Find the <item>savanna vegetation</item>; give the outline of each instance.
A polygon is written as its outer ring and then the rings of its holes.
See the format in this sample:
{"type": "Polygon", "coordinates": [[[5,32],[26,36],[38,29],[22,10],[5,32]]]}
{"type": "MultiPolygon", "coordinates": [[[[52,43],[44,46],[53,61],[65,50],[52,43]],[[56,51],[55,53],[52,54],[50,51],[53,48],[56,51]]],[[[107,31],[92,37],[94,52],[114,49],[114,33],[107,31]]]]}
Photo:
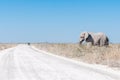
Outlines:
{"type": "Polygon", "coordinates": [[[54,53],[53,54],[62,56],[70,58],[77,60],[82,61],[89,63],[93,63],[98,64],[107,65],[112,67],[116,67],[120,68],[120,44],[111,44],[107,47],[100,47],[94,46],[80,45],[77,43],[40,43],[36,44],[32,44],[37,48],[48,52],[54,53]]]}
{"type": "MultiPolygon", "coordinates": [[[[42,50],[49,52],[51,52],[53,54],[62,56],[70,58],[76,60],[85,62],[90,63],[100,64],[104,65],[108,65],[108,66],[120,68],[120,44],[110,44],[109,47],[100,47],[94,46],[80,45],[77,43],[32,43],[31,46],[34,46],[39,49],[42,50]]],[[[17,46],[19,44],[11,44],[8,43],[4,44],[0,44],[0,50],[2,50],[13,47],[17,46]]]]}

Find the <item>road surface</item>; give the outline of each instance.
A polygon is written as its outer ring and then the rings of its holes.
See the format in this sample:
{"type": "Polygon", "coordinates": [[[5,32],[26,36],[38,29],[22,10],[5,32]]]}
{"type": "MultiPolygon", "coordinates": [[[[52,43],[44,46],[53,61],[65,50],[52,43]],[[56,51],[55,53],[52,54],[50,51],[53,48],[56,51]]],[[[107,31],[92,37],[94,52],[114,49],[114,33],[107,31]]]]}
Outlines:
{"type": "Polygon", "coordinates": [[[43,51],[39,51],[36,49],[32,47],[25,45],[20,45],[18,46],[13,48],[7,49],[3,51],[0,52],[0,80],[120,80],[120,76],[119,72],[117,75],[115,72],[115,74],[111,72],[103,70],[99,70],[99,69],[78,63],[75,62],[71,60],[63,58],[58,57],[50,54],[43,51]]]}

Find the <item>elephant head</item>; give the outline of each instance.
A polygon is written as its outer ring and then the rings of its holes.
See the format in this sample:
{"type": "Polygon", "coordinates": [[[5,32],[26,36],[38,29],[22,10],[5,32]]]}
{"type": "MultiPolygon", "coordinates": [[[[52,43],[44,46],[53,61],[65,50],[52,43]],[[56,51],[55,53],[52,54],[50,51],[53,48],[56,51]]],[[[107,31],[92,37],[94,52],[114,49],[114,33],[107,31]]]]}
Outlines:
{"type": "Polygon", "coordinates": [[[93,40],[91,34],[87,32],[82,32],[80,35],[80,43],[81,45],[83,41],[90,42],[94,43],[93,42],[93,40]]]}
{"type": "Polygon", "coordinates": [[[89,33],[87,32],[82,32],[80,35],[80,44],[82,44],[82,42],[86,40],[89,35],[89,33]]]}

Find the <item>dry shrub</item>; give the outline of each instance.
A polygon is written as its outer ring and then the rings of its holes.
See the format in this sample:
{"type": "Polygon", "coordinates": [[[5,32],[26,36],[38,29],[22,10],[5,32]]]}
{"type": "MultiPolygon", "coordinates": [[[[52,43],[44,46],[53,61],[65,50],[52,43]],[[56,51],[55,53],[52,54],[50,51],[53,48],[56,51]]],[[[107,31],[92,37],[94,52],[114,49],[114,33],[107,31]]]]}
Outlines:
{"type": "Polygon", "coordinates": [[[120,44],[110,44],[110,46],[108,47],[102,47],[92,46],[80,45],[77,43],[40,43],[38,44],[32,44],[36,47],[42,50],[44,50],[50,52],[54,54],[63,56],[71,58],[78,60],[84,61],[90,63],[102,64],[107,65],[114,67],[119,67],[120,69],[120,44]]]}
{"type": "Polygon", "coordinates": [[[68,57],[72,57],[74,54],[72,53],[76,53],[76,51],[77,47],[76,49],[77,46],[73,44],[69,44],[59,43],[40,43],[38,44],[33,44],[34,46],[42,50],[44,50],[55,54],[64,56],[68,57]]]}
{"type": "Polygon", "coordinates": [[[17,46],[17,44],[9,43],[0,43],[0,50],[2,50],[13,47],[17,46]]]}
{"type": "MultiPolygon", "coordinates": [[[[80,45],[77,43],[33,43],[35,44],[30,44],[41,50],[47,51],[57,55],[63,56],[77,60],[78,60],[90,63],[102,64],[111,66],[112,67],[116,67],[120,68],[120,44],[110,44],[110,46],[108,47],[102,47],[92,46],[84,45],[80,45]]],[[[0,44],[0,50],[6,49],[12,47],[14,47],[19,44],[9,44],[5,43],[7,44],[0,44]]]]}

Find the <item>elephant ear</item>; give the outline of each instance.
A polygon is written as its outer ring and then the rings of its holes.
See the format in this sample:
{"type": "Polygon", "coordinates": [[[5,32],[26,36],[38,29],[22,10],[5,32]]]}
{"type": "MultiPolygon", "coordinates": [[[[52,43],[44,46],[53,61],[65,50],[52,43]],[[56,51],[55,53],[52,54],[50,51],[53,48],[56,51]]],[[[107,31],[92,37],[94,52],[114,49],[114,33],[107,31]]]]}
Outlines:
{"type": "Polygon", "coordinates": [[[85,37],[85,41],[89,36],[89,33],[87,32],[84,33],[85,37]]]}

